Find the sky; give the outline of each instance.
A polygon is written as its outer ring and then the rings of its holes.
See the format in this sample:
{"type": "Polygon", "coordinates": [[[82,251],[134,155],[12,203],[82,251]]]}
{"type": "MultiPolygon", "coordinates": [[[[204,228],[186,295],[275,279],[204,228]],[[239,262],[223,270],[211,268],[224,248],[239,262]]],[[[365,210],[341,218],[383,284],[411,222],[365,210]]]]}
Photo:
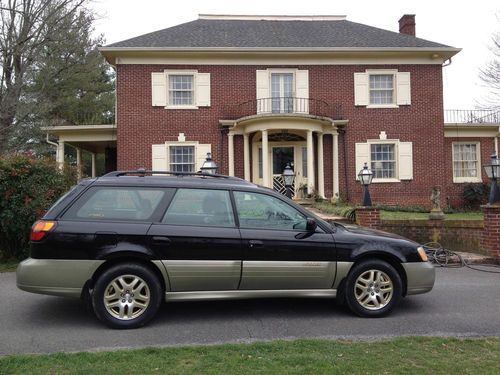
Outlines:
{"type": "Polygon", "coordinates": [[[95,32],[104,36],[108,44],[197,19],[199,14],[304,15],[346,15],[348,20],[398,32],[398,21],[403,14],[416,14],[416,33],[418,37],[454,47],[463,48],[461,52],[453,58],[451,64],[443,69],[444,97],[444,109],[475,109],[489,92],[478,76],[479,72],[494,56],[491,50],[493,33],[500,32],[500,2],[491,0],[461,1],[440,0],[386,1],[336,0],[324,1],[310,0],[306,1],[260,0],[182,0],[177,2],[156,0],[93,0],[92,7],[99,16],[95,32]]]}

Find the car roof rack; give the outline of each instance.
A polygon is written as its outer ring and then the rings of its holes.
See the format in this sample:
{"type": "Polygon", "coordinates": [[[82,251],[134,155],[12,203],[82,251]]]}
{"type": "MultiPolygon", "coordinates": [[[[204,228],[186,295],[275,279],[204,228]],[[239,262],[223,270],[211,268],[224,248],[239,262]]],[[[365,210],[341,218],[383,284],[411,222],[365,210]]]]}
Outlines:
{"type": "Polygon", "coordinates": [[[147,170],[143,168],[140,168],[136,170],[118,171],[114,171],[106,174],[101,177],[117,177],[131,175],[136,175],[139,177],[143,177],[154,174],[157,175],[170,175],[179,177],[188,176],[193,176],[205,178],[220,178],[232,180],[241,180],[240,178],[218,174],[214,174],[198,171],[200,172],[189,172],[167,171],[159,171],[147,170]]]}

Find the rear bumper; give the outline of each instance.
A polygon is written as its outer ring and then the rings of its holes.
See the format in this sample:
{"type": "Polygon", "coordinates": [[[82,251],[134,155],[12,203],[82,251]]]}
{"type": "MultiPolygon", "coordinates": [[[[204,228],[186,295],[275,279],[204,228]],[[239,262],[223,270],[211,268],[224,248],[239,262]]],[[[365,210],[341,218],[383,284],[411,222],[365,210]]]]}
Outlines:
{"type": "Polygon", "coordinates": [[[435,281],[435,269],[433,265],[429,262],[416,262],[414,263],[402,263],[406,273],[407,279],[407,295],[418,294],[425,293],[431,291],[434,285],[435,281]]]}
{"type": "Polygon", "coordinates": [[[22,290],[33,293],[73,297],[80,297],[83,287],[97,269],[105,261],[89,260],[70,260],[48,259],[38,259],[28,258],[19,264],[16,273],[16,279],[17,287],[22,290]]]}

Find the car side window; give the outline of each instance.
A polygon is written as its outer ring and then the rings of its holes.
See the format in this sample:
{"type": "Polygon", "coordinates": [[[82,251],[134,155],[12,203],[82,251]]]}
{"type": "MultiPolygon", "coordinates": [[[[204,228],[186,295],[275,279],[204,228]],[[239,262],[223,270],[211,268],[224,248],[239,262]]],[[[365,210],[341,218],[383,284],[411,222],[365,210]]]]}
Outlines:
{"type": "Polygon", "coordinates": [[[224,227],[235,227],[234,216],[230,199],[229,192],[225,190],[191,189],[182,188],[178,189],[161,222],[165,224],[182,225],[211,226],[224,227]]]}
{"type": "Polygon", "coordinates": [[[236,207],[241,228],[257,228],[301,231],[305,230],[307,222],[306,217],[296,209],[279,199],[269,195],[257,193],[245,192],[234,192],[236,207]]]}
{"type": "Polygon", "coordinates": [[[88,190],[63,216],[64,219],[105,220],[134,220],[145,221],[149,220],[165,194],[165,190],[157,189],[127,187],[122,188],[118,187],[96,187],[88,190]]]}

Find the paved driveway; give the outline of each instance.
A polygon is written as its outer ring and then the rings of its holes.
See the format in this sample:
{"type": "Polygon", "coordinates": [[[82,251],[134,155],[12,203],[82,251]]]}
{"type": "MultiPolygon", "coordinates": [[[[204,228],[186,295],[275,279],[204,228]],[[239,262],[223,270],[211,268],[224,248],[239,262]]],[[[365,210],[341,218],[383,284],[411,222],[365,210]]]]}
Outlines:
{"type": "Polygon", "coordinates": [[[474,336],[500,336],[500,274],[488,274],[466,269],[438,269],[435,289],[429,294],[408,297],[404,299],[398,309],[390,317],[379,319],[365,319],[354,317],[332,301],[319,299],[295,299],[173,303],[164,305],[157,318],[146,327],[138,330],[119,331],[106,328],[84,309],[80,301],[20,292],[15,286],[15,277],[14,273],[0,274],[0,355],[19,353],[44,353],[62,351],[74,351],[153,346],[162,346],[300,338],[342,338],[353,339],[407,335],[474,336]]]}

